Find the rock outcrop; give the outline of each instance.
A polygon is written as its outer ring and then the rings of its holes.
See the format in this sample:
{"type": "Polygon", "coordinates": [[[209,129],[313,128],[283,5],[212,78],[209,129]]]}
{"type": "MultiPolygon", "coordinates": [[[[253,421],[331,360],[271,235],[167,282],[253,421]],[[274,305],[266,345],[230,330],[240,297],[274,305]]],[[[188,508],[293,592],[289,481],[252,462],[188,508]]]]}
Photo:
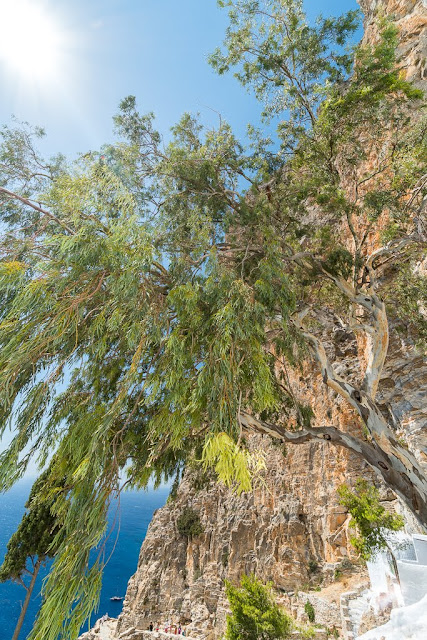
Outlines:
{"type": "Polygon", "coordinates": [[[358,0],[365,17],[364,25],[365,29],[364,42],[374,42],[377,30],[376,19],[381,15],[392,17],[399,30],[399,42],[398,53],[407,78],[413,81],[424,89],[427,78],[427,5],[426,0],[358,0]]]}
{"type": "Polygon", "coordinates": [[[252,438],[252,446],[266,450],[267,471],[259,480],[253,493],[240,496],[217,484],[197,490],[197,477],[190,473],[186,474],[175,499],[158,511],[151,523],[141,550],[137,572],[130,580],[122,614],[119,619],[119,632],[130,626],[146,628],[151,620],[178,620],[187,627],[190,635],[219,635],[224,627],[227,605],[224,592],[224,580],[237,581],[242,573],[254,572],[264,581],[270,581],[282,592],[292,591],[311,581],[332,581],[338,563],[349,554],[347,531],[348,517],[337,502],[336,489],[338,484],[360,475],[361,465],[357,458],[325,445],[319,446],[312,444],[290,447],[286,453],[281,446],[273,446],[265,436],[252,438]],[[190,540],[178,533],[177,519],[186,507],[190,507],[200,515],[203,533],[190,540]]]}

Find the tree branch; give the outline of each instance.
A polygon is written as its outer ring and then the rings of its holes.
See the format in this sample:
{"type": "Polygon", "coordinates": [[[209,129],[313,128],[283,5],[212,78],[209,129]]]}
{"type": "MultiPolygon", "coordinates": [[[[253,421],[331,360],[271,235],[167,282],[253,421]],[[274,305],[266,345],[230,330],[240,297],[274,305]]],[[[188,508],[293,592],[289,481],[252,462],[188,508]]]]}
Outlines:
{"type": "Polygon", "coordinates": [[[291,444],[299,444],[315,440],[332,442],[354,452],[379,468],[377,462],[378,457],[375,452],[375,446],[356,437],[346,433],[335,427],[329,426],[307,427],[297,431],[290,431],[282,426],[265,422],[242,410],[240,416],[241,425],[246,428],[274,438],[279,439],[291,444]]]}
{"type": "MultiPolygon", "coordinates": [[[[28,593],[29,589],[29,588],[22,579],[23,578],[17,577],[16,580],[16,582],[22,586],[28,593]]],[[[30,575],[32,575],[31,573],[30,575]]]]}
{"type": "Polygon", "coordinates": [[[365,461],[381,475],[385,481],[408,505],[417,517],[425,529],[427,521],[427,485],[426,478],[413,455],[402,447],[395,441],[387,442],[384,437],[379,443],[374,439],[366,441],[346,433],[335,427],[328,426],[310,427],[293,432],[282,426],[265,422],[246,412],[241,410],[239,419],[243,427],[269,436],[291,444],[299,444],[311,441],[329,441],[335,445],[343,447],[362,457],[365,461]]]}
{"type": "Polygon", "coordinates": [[[16,199],[28,206],[50,218],[66,230],[72,235],[75,235],[75,231],[65,223],[58,218],[58,217],[27,199],[21,196],[2,187],[0,187],[0,193],[4,194],[10,198],[16,199]]]}
{"type": "MultiPolygon", "coordinates": [[[[389,336],[388,321],[385,304],[375,293],[375,275],[371,265],[379,254],[379,250],[368,258],[366,265],[370,280],[367,290],[356,292],[355,288],[342,277],[331,274],[320,265],[324,274],[335,283],[337,287],[349,300],[352,304],[361,306],[369,313],[373,320],[372,327],[366,323],[357,324],[354,329],[365,332],[367,340],[367,363],[362,388],[374,401],[377,391],[379,382],[388,350],[389,336]]],[[[322,368],[322,374],[325,382],[325,373],[327,376],[327,384],[343,396],[343,381],[337,377],[328,361],[323,345],[313,334],[303,331],[304,335],[313,346],[317,359],[322,368]],[[335,385],[336,381],[340,384],[335,385]]],[[[347,390],[345,396],[348,401],[347,390]]]]}
{"type": "Polygon", "coordinates": [[[420,237],[412,235],[404,238],[393,241],[371,253],[367,259],[365,265],[369,278],[368,288],[366,293],[360,292],[364,299],[364,307],[369,311],[373,318],[374,322],[374,326],[371,331],[366,331],[367,337],[367,364],[364,378],[362,384],[362,388],[374,401],[378,387],[388,350],[389,338],[389,331],[387,314],[384,302],[379,298],[375,292],[376,287],[375,262],[379,257],[396,253],[409,244],[420,241],[420,237]]]}
{"type": "MultiPolygon", "coordinates": [[[[308,268],[307,262],[321,271],[325,277],[334,282],[337,287],[349,300],[353,305],[362,307],[368,312],[372,319],[371,325],[366,322],[351,324],[353,330],[365,332],[366,338],[366,352],[367,360],[365,372],[361,388],[373,400],[375,399],[388,350],[389,338],[389,331],[387,314],[385,304],[375,292],[377,285],[375,271],[375,263],[378,258],[392,254],[396,254],[408,245],[416,243],[425,244],[422,238],[417,234],[413,234],[393,241],[371,253],[367,258],[365,264],[365,270],[368,276],[368,282],[365,290],[358,290],[345,279],[326,270],[321,262],[314,256],[309,253],[302,253],[296,254],[290,258],[304,268],[308,268]]],[[[350,385],[351,390],[345,389],[345,382],[337,377],[326,355],[323,345],[317,337],[302,328],[302,317],[300,313],[296,324],[302,331],[304,336],[312,346],[314,353],[321,367],[323,378],[326,384],[348,400],[355,388],[350,385]]]]}

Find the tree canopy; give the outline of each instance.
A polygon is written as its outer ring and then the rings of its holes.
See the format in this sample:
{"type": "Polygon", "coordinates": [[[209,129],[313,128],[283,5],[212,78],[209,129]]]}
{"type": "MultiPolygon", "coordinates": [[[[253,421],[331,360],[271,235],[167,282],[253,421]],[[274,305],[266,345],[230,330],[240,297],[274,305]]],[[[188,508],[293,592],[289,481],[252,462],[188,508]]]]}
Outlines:
{"type": "Polygon", "coordinates": [[[396,437],[375,398],[387,353],[389,328],[387,304],[393,291],[394,310],[421,340],[425,332],[425,286],[413,268],[425,248],[426,142],[422,94],[403,78],[396,56],[397,30],[389,21],[380,23],[377,43],[357,48],[354,55],[345,49],[357,24],[355,13],[309,25],[298,0],[219,2],[230,7],[230,24],[222,51],[214,52],[211,62],[220,74],[235,66],[239,79],[263,101],[266,117],[279,116],[280,148],[273,151],[262,132],[251,129],[251,144],[245,148],[223,120],[215,130],[205,130],[195,116],[184,114],[165,144],[151,114],[140,115],[134,97],[125,97],[114,120],[118,141],[69,162],[61,155],[45,161],[35,147],[43,131],[27,126],[1,129],[0,195],[3,236],[0,247],[0,410],[2,431],[11,424],[16,435],[0,459],[0,483],[5,490],[21,477],[32,456],[42,465],[55,450],[50,478],[64,478],[66,488],[54,508],[64,519],[65,535],[44,590],[44,603],[31,636],[32,640],[75,638],[99,595],[102,554],[90,565],[89,553],[104,537],[109,498],[118,492],[124,475],[132,486],[145,486],[149,480],[174,477],[192,455],[215,468],[221,480],[247,490],[263,459],[246,451],[244,433],[251,429],[293,443],[324,439],[354,451],[375,468],[424,524],[427,520],[427,479],[414,455],[396,437]],[[324,383],[350,405],[365,429],[359,435],[313,421],[313,409],[300,400],[286,372],[308,358],[317,360],[324,383]],[[360,333],[367,341],[366,363],[346,379],[335,371],[322,341],[322,319],[326,313],[351,334],[360,333]],[[399,294],[407,299],[400,311],[396,306],[399,294]]]}

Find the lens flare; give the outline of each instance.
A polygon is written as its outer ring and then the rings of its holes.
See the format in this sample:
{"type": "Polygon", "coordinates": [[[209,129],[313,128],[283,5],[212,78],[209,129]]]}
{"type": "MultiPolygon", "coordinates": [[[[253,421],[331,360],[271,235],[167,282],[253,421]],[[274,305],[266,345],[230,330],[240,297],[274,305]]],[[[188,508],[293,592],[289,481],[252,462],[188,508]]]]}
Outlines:
{"type": "Polygon", "coordinates": [[[2,31],[0,39],[0,65],[6,67],[9,71],[22,77],[29,81],[41,81],[52,80],[55,76],[59,69],[59,61],[63,39],[59,27],[48,13],[46,8],[41,4],[33,0],[0,0],[0,18],[2,26],[2,31]]]}

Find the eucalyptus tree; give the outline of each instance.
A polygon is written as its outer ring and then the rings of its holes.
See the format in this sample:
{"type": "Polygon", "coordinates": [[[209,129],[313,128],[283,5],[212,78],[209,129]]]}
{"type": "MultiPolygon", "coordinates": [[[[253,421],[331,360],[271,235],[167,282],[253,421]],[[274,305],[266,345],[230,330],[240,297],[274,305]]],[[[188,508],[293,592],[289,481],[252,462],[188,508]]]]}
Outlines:
{"type": "Polygon", "coordinates": [[[231,12],[224,50],[214,52],[211,62],[221,74],[235,65],[239,79],[265,102],[265,117],[278,116],[281,148],[273,154],[262,131],[251,129],[252,143],[246,150],[223,121],[216,130],[205,130],[196,117],[186,114],[174,128],[168,145],[155,128],[153,114],[141,115],[132,96],[123,100],[115,120],[118,142],[69,163],[61,156],[45,162],[35,150],[39,130],[4,128],[2,133],[0,189],[3,231],[0,268],[0,412],[3,427],[12,421],[16,436],[0,460],[0,480],[5,489],[21,476],[33,455],[43,464],[52,449],[56,450],[51,477],[65,478],[67,488],[54,508],[64,517],[66,540],[61,544],[44,591],[44,602],[31,639],[75,638],[98,598],[102,555],[91,565],[89,555],[105,534],[108,499],[118,491],[124,473],[135,487],[179,473],[192,455],[215,468],[220,479],[247,491],[263,457],[246,450],[244,432],[252,429],[292,443],[320,440],[355,451],[374,467],[424,524],[427,520],[427,479],[415,456],[396,438],[392,423],[381,411],[375,395],[387,355],[389,328],[387,298],[421,342],[425,335],[425,285],[413,269],[425,247],[425,127],[421,92],[403,79],[395,55],[397,36],[394,26],[383,22],[376,45],[359,47],[354,55],[344,49],[358,23],[355,13],[309,25],[297,0],[226,2],[231,12]],[[363,428],[350,434],[335,425],[320,425],[289,381],[286,371],[314,356],[325,384],[353,408],[363,428]],[[366,365],[344,379],[328,359],[320,326],[326,313],[351,335],[359,331],[367,341],[366,365]]]}

